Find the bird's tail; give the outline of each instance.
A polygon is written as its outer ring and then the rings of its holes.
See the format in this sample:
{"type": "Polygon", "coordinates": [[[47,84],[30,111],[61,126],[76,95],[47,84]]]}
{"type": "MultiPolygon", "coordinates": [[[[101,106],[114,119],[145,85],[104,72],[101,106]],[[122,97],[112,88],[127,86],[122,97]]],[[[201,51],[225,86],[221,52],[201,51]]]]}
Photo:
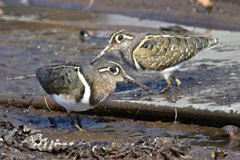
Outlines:
{"type": "Polygon", "coordinates": [[[213,46],[217,44],[218,44],[219,40],[218,38],[208,38],[209,46],[213,46]]]}

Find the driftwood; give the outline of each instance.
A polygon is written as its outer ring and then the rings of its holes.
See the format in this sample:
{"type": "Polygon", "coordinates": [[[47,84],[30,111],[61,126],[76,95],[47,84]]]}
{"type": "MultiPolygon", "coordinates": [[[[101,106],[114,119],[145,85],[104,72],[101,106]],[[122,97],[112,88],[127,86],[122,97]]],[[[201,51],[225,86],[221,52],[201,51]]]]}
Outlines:
{"type": "MultiPolygon", "coordinates": [[[[26,95],[22,95],[6,94],[4,95],[0,95],[0,105],[9,106],[21,107],[28,108],[27,111],[29,111],[31,107],[32,108],[39,109],[45,109],[57,111],[66,111],[64,108],[57,103],[55,101],[52,97],[48,96],[40,96],[26,95]]],[[[138,105],[134,105],[126,103],[121,105],[117,102],[111,101],[106,100],[98,106],[97,106],[92,109],[91,109],[81,113],[84,114],[88,114],[107,115],[115,115],[117,116],[122,115],[136,117],[139,111],[138,105]]]]}
{"type": "MultiPolygon", "coordinates": [[[[82,114],[108,115],[115,116],[128,117],[140,119],[144,118],[150,120],[159,120],[163,119],[173,121],[177,119],[181,119],[181,121],[200,122],[204,122],[210,124],[222,124],[222,126],[229,125],[229,124],[239,126],[239,122],[240,118],[238,110],[239,106],[225,107],[221,107],[209,106],[206,104],[173,104],[165,102],[158,102],[142,100],[115,100],[107,99],[98,106],[94,107],[94,108],[81,113],[82,114]]],[[[48,109],[59,111],[66,111],[63,107],[59,105],[49,96],[43,96],[21,95],[13,95],[0,95],[0,105],[8,106],[23,107],[28,108],[32,107],[36,109],[48,109]]]]}
{"type": "Polygon", "coordinates": [[[0,95],[0,105],[6,105],[10,106],[23,107],[27,108],[29,107],[33,107],[37,109],[48,109],[48,107],[52,110],[63,111],[64,109],[64,108],[56,103],[52,97],[48,96],[41,96],[23,95],[5,94],[4,95],[0,95]]]}

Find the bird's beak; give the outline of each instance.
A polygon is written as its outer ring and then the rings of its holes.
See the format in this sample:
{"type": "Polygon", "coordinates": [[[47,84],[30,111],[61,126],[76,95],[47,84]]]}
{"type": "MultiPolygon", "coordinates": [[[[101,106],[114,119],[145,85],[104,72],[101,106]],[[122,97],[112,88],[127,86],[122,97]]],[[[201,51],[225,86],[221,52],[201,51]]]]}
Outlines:
{"type": "Polygon", "coordinates": [[[142,84],[139,82],[135,80],[131,77],[125,74],[122,76],[126,81],[127,81],[139,86],[140,87],[147,91],[149,91],[149,88],[147,87],[143,84],[142,84]]]}
{"type": "Polygon", "coordinates": [[[109,44],[103,51],[100,52],[102,53],[100,53],[94,58],[90,64],[92,65],[93,64],[104,55],[108,52],[112,50],[112,49],[109,44]]]}

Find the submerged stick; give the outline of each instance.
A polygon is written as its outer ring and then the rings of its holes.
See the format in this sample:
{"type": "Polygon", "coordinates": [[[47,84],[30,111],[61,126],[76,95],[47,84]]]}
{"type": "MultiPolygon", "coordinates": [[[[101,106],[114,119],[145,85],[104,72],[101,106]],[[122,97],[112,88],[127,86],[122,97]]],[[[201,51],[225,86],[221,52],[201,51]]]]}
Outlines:
{"type": "Polygon", "coordinates": [[[63,111],[64,111],[64,108],[55,102],[53,98],[49,96],[50,97],[40,96],[25,95],[7,94],[4,94],[0,95],[0,105],[14,106],[18,107],[22,107],[27,108],[32,107],[36,109],[46,109],[46,100],[47,102],[47,107],[52,110],[63,111]]]}

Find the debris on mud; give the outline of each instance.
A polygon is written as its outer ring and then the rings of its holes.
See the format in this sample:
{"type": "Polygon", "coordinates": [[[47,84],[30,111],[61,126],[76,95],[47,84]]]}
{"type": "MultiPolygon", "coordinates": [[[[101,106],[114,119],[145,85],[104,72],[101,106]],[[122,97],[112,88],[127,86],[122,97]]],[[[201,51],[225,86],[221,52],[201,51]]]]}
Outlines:
{"type": "MultiPolygon", "coordinates": [[[[119,144],[112,142],[87,142],[83,140],[76,142],[62,142],[58,139],[54,140],[46,138],[42,133],[41,130],[35,130],[22,125],[18,127],[13,126],[12,122],[0,121],[0,135],[1,139],[0,148],[2,154],[4,149],[12,147],[14,151],[14,149],[25,151],[27,150],[32,151],[48,152],[54,154],[60,154],[63,156],[67,156],[67,158],[93,158],[102,159],[107,158],[111,159],[114,158],[118,158],[137,159],[135,158],[145,159],[152,158],[157,159],[161,159],[186,158],[191,158],[191,154],[194,153],[191,149],[190,145],[188,142],[177,139],[171,138],[163,138],[157,137],[153,139],[143,140],[139,139],[137,142],[133,143],[119,144]]],[[[1,156],[9,157],[13,156],[5,153],[1,156]]]]}
{"type": "Polygon", "coordinates": [[[178,25],[174,26],[164,27],[160,27],[159,31],[168,31],[175,32],[180,34],[184,34],[189,31],[185,29],[180,26],[176,26],[178,25]]]}
{"type": "Polygon", "coordinates": [[[219,149],[216,149],[214,153],[212,153],[212,158],[215,158],[213,159],[217,160],[219,156],[219,158],[224,158],[228,156],[229,154],[226,152],[219,149]]]}
{"type": "Polygon", "coordinates": [[[221,129],[228,133],[230,137],[230,139],[229,143],[224,147],[229,148],[234,148],[238,146],[239,146],[240,142],[240,140],[238,136],[236,135],[235,135],[239,130],[240,129],[236,126],[232,125],[228,125],[221,128],[221,129]]]}
{"type": "Polygon", "coordinates": [[[85,42],[87,38],[88,40],[91,35],[88,31],[84,30],[81,30],[79,34],[79,37],[82,42],[85,42]]]}
{"type": "Polygon", "coordinates": [[[230,136],[230,138],[234,139],[238,139],[238,137],[233,133],[237,133],[239,130],[240,129],[236,126],[232,125],[228,125],[221,128],[223,129],[223,130],[227,132],[230,136]]]}

